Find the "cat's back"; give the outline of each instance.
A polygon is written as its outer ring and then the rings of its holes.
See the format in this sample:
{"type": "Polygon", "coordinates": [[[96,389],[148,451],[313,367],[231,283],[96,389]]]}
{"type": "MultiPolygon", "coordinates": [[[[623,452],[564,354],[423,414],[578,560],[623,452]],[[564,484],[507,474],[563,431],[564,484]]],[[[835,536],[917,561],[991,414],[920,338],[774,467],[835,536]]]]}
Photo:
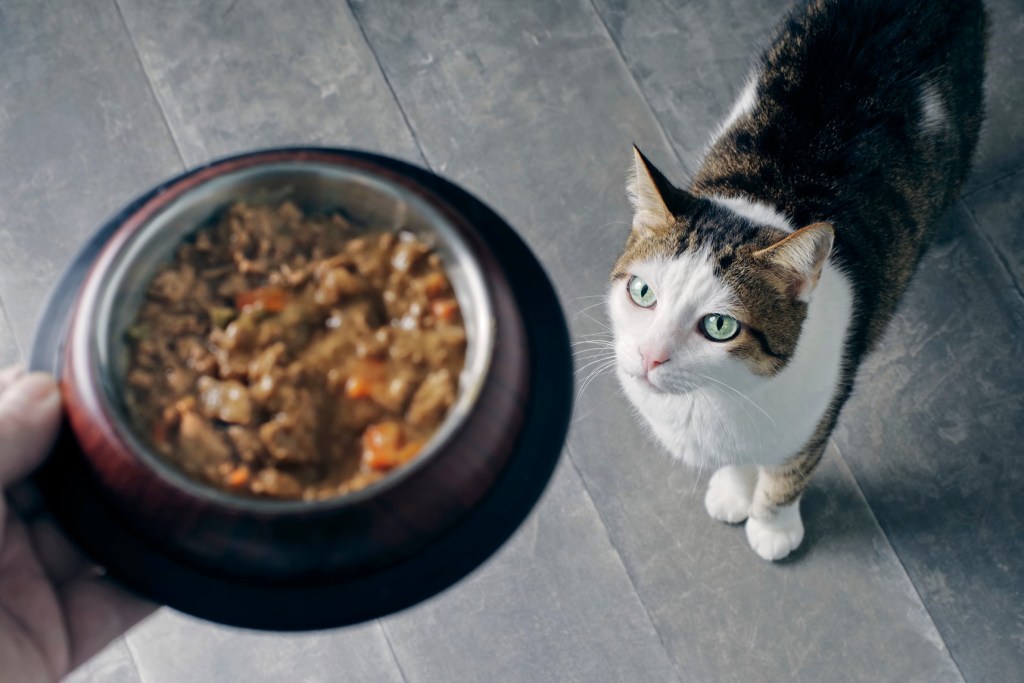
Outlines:
{"type": "Polygon", "coordinates": [[[932,185],[950,186],[941,199],[948,200],[968,171],[983,117],[983,87],[987,20],[981,0],[811,0],[791,11],[755,68],[755,73],[725,129],[713,145],[694,187],[733,179],[775,189],[776,198],[799,224],[816,196],[830,202],[830,190],[878,190],[866,184],[871,177],[893,183],[901,172],[941,166],[946,173],[928,172],[932,185]]]}
{"type": "Polygon", "coordinates": [[[981,0],[812,0],[793,9],[756,65],[752,79],[711,148],[692,185],[696,194],[752,198],[779,209],[799,227],[823,220],[833,225],[836,237],[834,254],[851,280],[865,328],[857,333],[859,351],[873,344],[888,319],[930,239],[938,214],[951,202],[968,173],[983,117],[984,68],[987,20],[981,0]]]}
{"type": "Polygon", "coordinates": [[[987,20],[982,0],[813,0],[793,11],[760,62],[760,88],[764,106],[761,116],[778,124],[785,120],[791,128],[807,131],[824,128],[827,134],[815,142],[829,142],[835,147],[816,150],[819,159],[875,132],[880,136],[898,129],[908,138],[917,140],[929,136],[963,140],[961,165],[968,166],[981,124],[987,20]]]}
{"type": "Polygon", "coordinates": [[[785,80],[824,87],[826,92],[841,84],[882,90],[902,87],[912,80],[951,63],[969,61],[978,71],[983,67],[985,34],[987,22],[983,0],[811,0],[799,4],[787,16],[762,60],[769,69],[797,68],[801,73],[792,75],[785,80]]]}

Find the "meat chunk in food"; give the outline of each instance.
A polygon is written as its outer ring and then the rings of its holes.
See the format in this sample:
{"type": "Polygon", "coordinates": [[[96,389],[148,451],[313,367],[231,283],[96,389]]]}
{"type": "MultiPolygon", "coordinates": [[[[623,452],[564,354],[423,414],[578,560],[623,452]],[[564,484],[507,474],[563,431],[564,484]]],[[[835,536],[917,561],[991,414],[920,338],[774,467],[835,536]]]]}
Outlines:
{"type": "Polygon", "coordinates": [[[319,283],[314,291],[314,300],[318,306],[327,307],[335,305],[341,298],[360,294],[368,289],[368,284],[363,277],[350,271],[343,267],[337,267],[329,270],[321,277],[319,283]]]}
{"type": "Polygon", "coordinates": [[[314,421],[309,413],[288,413],[280,412],[273,419],[261,425],[259,429],[259,438],[266,450],[275,461],[287,464],[307,464],[315,462],[319,459],[314,421]]]}
{"type": "Polygon", "coordinates": [[[266,468],[257,473],[255,479],[251,484],[251,489],[254,493],[268,495],[276,497],[292,498],[299,497],[304,489],[298,479],[292,475],[274,468],[266,468]]]}
{"type": "Polygon", "coordinates": [[[198,463],[205,471],[221,463],[229,462],[232,454],[231,449],[209,420],[192,411],[188,411],[181,414],[179,430],[179,449],[183,457],[198,463]]]}
{"type": "Polygon", "coordinates": [[[172,304],[179,304],[188,296],[195,282],[195,271],[190,265],[177,270],[163,271],[157,275],[149,289],[150,296],[161,301],[172,304]]]}
{"type": "Polygon", "coordinates": [[[431,373],[426,377],[413,396],[410,406],[407,412],[407,418],[411,424],[421,427],[428,425],[439,425],[449,407],[454,404],[456,396],[455,378],[446,368],[431,373]]]}
{"type": "Polygon", "coordinates": [[[246,463],[251,463],[262,462],[266,457],[266,451],[264,445],[257,435],[250,429],[245,428],[235,425],[233,425],[227,428],[227,434],[240,460],[246,463]]]}
{"type": "Polygon", "coordinates": [[[238,381],[233,380],[223,381],[218,381],[204,375],[197,382],[200,394],[202,411],[205,416],[229,423],[243,425],[250,423],[253,416],[253,407],[247,388],[238,381]]]}

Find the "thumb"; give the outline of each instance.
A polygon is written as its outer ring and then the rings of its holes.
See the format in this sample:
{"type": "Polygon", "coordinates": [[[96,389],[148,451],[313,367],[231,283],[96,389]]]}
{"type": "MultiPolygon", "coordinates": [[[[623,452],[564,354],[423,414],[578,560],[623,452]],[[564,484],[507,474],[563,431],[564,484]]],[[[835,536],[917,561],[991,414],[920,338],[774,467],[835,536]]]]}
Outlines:
{"type": "Polygon", "coordinates": [[[58,431],[60,416],[60,394],[54,380],[48,375],[41,373],[33,373],[14,380],[0,394],[0,487],[6,487],[26,475],[39,464],[52,445],[58,431]]]}

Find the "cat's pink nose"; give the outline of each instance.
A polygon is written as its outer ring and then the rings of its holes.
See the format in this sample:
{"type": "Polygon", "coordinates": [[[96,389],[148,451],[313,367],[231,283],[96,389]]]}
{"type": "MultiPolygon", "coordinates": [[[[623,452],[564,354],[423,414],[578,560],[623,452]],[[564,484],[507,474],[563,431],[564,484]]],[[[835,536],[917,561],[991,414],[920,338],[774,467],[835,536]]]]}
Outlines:
{"type": "Polygon", "coordinates": [[[663,364],[669,360],[667,352],[663,351],[654,351],[652,352],[641,352],[642,363],[645,375],[658,366],[663,364]]]}

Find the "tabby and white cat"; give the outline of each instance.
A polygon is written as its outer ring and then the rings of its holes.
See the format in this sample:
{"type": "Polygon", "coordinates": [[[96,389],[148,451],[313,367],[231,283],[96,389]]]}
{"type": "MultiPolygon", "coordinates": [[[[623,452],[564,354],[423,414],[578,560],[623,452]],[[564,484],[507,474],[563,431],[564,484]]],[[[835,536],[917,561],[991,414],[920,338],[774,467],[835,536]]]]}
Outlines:
{"type": "Polygon", "coordinates": [[[878,341],[930,239],[941,211],[952,201],[967,174],[981,125],[987,22],[981,0],[813,0],[793,10],[760,60],[688,189],[676,188],[637,149],[627,190],[635,212],[626,248],[614,266],[608,304],[614,333],[618,377],[629,399],[672,455],[692,465],[715,465],[704,503],[712,518],[731,523],[746,521],[746,537],[757,554],[768,560],[782,559],[801,543],[804,532],[798,504],[851,390],[859,363],[878,341]]]}

